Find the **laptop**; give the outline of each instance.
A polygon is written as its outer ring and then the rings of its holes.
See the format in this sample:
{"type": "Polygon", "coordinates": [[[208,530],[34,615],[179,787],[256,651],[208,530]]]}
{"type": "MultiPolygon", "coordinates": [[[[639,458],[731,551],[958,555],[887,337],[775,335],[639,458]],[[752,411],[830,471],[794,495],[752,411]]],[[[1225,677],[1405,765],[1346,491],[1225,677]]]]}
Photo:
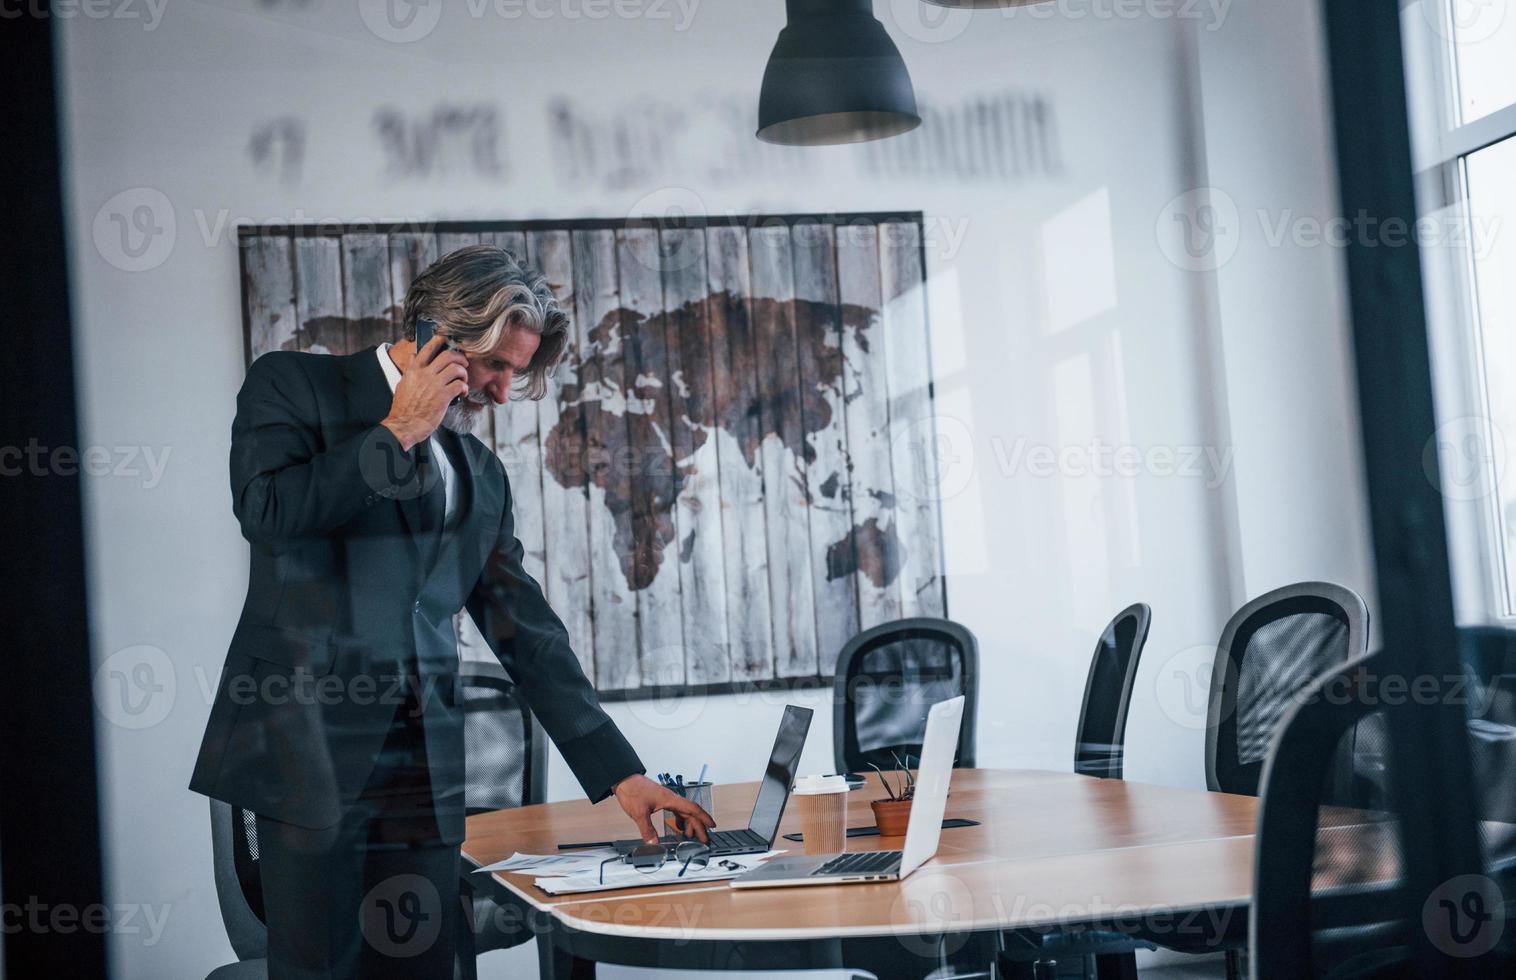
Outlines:
{"type": "Polygon", "coordinates": [[[965,701],[963,695],[936,704],[929,711],[914,796],[903,851],[862,851],[818,855],[777,857],[731,881],[731,888],[753,888],[903,880],[935,854],[938,844],[965,701]]]}
{"type": "MultiPolygon", "coordinates": [[[[712,857],[766,852],[771,850],[789,797],[813,713],[811,709],[788,705],[784,711],[748,825],[740,830],[716,830],[709,833],[712,857]]],[[[624,854],[644,844],[639,840],[619,840],[612,843],[617,851],[624,854]]],[[[685,839],[674,835],[665,835],[660,842],[673,844],[685,839]]]]}

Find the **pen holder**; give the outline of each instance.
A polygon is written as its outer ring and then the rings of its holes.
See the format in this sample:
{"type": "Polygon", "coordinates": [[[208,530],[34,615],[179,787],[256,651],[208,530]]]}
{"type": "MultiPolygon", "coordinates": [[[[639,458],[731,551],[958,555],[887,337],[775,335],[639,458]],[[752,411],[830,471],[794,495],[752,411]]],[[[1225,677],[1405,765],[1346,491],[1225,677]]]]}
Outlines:
{"type": "MultiPolygon", "coordinates": [[[[670,786],[670,789],[704,809],[708,813],[712,813],[712,785],[709,781],[670,786]]],[[[683,837],[684,820],[681,816],[672,811],[665,810],[665,834],[683,837]]]]}

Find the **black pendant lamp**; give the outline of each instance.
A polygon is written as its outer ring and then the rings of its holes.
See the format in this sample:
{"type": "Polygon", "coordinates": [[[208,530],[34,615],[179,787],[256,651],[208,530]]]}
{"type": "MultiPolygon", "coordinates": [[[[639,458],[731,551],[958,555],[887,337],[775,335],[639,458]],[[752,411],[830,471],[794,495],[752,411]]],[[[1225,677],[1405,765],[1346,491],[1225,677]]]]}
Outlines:
{"type": "Polygon", "coordinates": [[[761,89],[757,138],[772,143],[809,146],[852,143],[889,137],[912,130],[920,124],[912,84],[901,54],[873,13],[872,0],[786,0],[788,21],[777,40],[767,64],[761,89]]]}

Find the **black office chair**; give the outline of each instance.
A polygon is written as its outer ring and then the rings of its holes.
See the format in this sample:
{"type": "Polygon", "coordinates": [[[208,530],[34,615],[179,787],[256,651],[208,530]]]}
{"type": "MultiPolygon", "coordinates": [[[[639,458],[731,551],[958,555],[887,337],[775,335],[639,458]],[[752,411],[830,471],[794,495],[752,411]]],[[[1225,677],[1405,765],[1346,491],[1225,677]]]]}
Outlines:
{"type": "Polygon", "coordinates": [[[1363,600],[1355,591],[1333,583],[1309,582],[1282,587],[1251,600],[1232,616],[1222,634],[1213,666],[1207,724],[1206,759],[1207,785],[1213,791],[1257,796],[1264,762],[1280,719],[1300,692],[1322,674],[1368,652],[1369,613],[1363,600]]]}
{"type": "MultiPolygon", "coordinates": [[[[838,772],[870,772],[871,763],[889,772],[909,756],[913,766],[921,753],[927,715],[933,704],[963,694],[965,703],[954,767],[972,767],[975,763],[978,669],[977,640],[965,626],[945,619],[922,617],[884,623],[857,634],[845,644],[836,661],[833,710],[834,764],[838,772]]],[[[843,959],[886,976],[899,971],[898,944],[872,939],[843,941],[843,959]]],[[[942,955],[935,978],[984,976],[978,968],[969,971],[968,964],[986,964],[993,955],[993,942],[985,938],[942,955]]]]}
{"type": "MultiPolygon", "coordinates": [[[[1264,768],[1255,867],[1255,891],[1250,929],[1254,978],[1324,978],[1328,980],[1395,980],[1420,976],[1411,941],[1446,909],[1424,912],[1424,900],[1405,896],[1396,810],[1389,773],[1393,763],[1383,706],[1389,698],[1372,685],[1385,674],[1377,654],[1349,662],[1316,681],[1281,722],[1279,735],[1264,768]],[[1347,779],[1341,771],[1344,754],[1350,759],[1347,779]],[[1409,921],[1393,913],[1409,909],[1409,921]]],[[[1473,769],[1483,866],[1477,892],[1451,893],[1440,900],[1451,911],[1476,901],[1495,916],[1505,915],[1498,941],[1482,956],[1473,975],[1509,976],[1516,972],[1516,936],[1509,927],[1511,900],[1516,899],[1516,674],[1516,633],[1481,628],[1462,631],[1460,637],[1470,765],[1473,769]]],[[[1450,956],[1484,951],[1491,933],[1468,929],[1474,920],[1463,917],[1434,939],[1450,956]]]]}
{"type": "Polygon", "coordinates": [[[1248,927],[1253,978],[1376,980],[1417,975],[1409,953],[1409,924],[1385,913],[1404,906],[1397,822],[1386,779],[1388,748],[1379,699],[1361,696],[1378,672],[1376,655],[1354,659],[1325,673],[1306,688],[1280,720],[1278,734],[1263,769],[1255,863],[1254,898],[1248,927]],[[1343,764],[1344,757],[1371,791],[1343,807],[1343,764]]]}
{"type": "Polygon", "coordinates": [[[1122,779],[1123,773],[1125,728],[1134,681],[1151,622],[1151,608],[1143,603],[1136,603],[1119,612],[1105,628],[1097,641],[1088,675],[1076,737],[1074,768],[1076,773],[1104,778],[1122,779]]]}
{"type": "MultiPolygon", "coordinates": [[[[518,691],[498,663],[463,662],[459,677],[464,703],[466,770],[465,804],[469,815],[546,801],[547,738],[518,691]]],[[[239,960],[212,971],[207,980],[264,980],[267,976],[267,931],[264,919],[256,820],[254,813],[213,800],[210,804],[214,868],[218,899],[229,939],[239,960]]],[[[459,937],[458,975],[466,980],[475,976],[475,959],[479,953],[516,946],[534,937],[524,917],[505,913],[491,898],[475,891],[466,875],[460,884],[461,894],[468,897],[474,914],[468,931],[459,937]]]]}
{"type": "MultiPolygon", "coordinates": [[[[517,688],[497,662],[465,660],[460,673],[465,710],[466,785],[464,802],[469,815],[545,802],[547,793],[547,737],[517,688]]],[[[472,927],[462,941],[472,938],[474,956],[460,949],[460,976],[466,980],[476,977],[475,960],[480,953],[513,947],[534,938],[525,916],[507,912],[465,876],[462,887],[473,912],[472,927]]]]}
{"type": "Polygon", "coordinates": [[[972,767],[975,763],[978,668],[977,642],[968,628],[949,620],[923,617],[899,620],[867,629],[847,642],[837,658],[834,685],[834,759],[838,772],[868,772],[872,763],[886,770],[896,767],[895,758],[919,757],[928,713],[933,704],[963,694],[966,700],[954,767],[972,767]]]}
{"type": "Polygon", "coordinates": [[[264,919],[261,879],[259,874],[256,817],[253,813],[216,800],[210,800],[214,874],[218,900],[229,939],[238,961],[217,968],[208,975],[208,980],[266,980],[268,975],[267,956],[267,931],[264,919]]]}
{"type": "MultiPolygon", "coordinates": [[[[1079,774],[1120,780],[1123,774],[1125,729],[1132,690],[1151,621],[1151,608],[1138,602],[1119,612],[1102,630],[1092,655],[1076,736],[1073,769],[1079,774]]],[[[1002,976],[1035,975],[1038,967],[1049,973],[1053,963],[1082,960],[1088,971],[1101,978],[1136,978],[1135,950],[1155,948],[1153,944],[1117,932],[1071,931],[1046,934],[1019,932],[1005,935],[1000,959],[1002,976]]]]}
{"type": "MultiPolygon", "coordinates": [[[[1363,599],[1353,590],[1327,582],[1305,582],[1279,588],[1249,601],[1230,617],[1220,638],[1210,680],[1206,744],[1206,777],[1209,790],[1257,796],[1263,767],[1279,723],[1303,691],[1321,675],[1367,653],[1369,614],[1363,599]]],[[[1241,952],[1248,948],[1245,924],[1236,918],[1224,934],[1180,940],[1172,936],[1145,936],[1168,948],[1197,954],[1225,951],[1227,980],[1235,980],[1242,975],[1241,952]]],[[[1339,749],[1332,772],[1342,780],[1352,771],[1346,747],[1339,749]]]]}

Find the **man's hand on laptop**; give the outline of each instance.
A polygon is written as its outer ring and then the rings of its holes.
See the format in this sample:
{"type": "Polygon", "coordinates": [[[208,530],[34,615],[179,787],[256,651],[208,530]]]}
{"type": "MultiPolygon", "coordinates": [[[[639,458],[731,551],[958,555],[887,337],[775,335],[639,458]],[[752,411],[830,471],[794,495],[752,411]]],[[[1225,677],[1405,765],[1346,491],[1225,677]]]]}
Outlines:
{"type": "Polygon", "coordinates": [[[715,819],[701,807],[641,774],[634,774],[624,778],[614,786],[613,791],[621,807],[637,826],[639,835],[645,843],[656,843],[661,835],[654,828],[652,816],[662,809],[672,811],[683,816],[684,835],[708,843],[708,830],[715,827],[715,819]]]}

